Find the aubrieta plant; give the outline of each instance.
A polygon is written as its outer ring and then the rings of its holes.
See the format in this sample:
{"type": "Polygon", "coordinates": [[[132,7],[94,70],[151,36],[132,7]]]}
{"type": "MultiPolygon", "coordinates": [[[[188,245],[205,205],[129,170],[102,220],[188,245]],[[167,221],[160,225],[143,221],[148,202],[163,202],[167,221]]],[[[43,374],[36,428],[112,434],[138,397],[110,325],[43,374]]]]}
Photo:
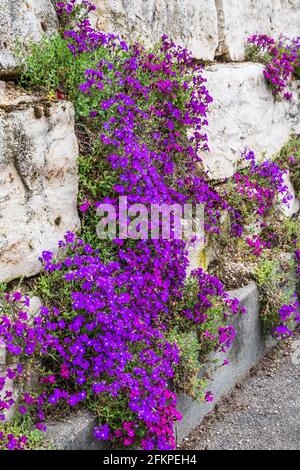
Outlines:
{"type": "Polygon", "coordinates": [[[265,65],[264,75],[273,92],[274,96],[283,98],[288,101],[292,99],[292,95],[288,88],[288,86],[292,78],[299,79],[300,65],[300,37],[293,39],[282,37],[277,41],[266,35],[253,35],[248,40],[248,42],[251,46],[248,51],[248,58],[252,60],[257,60],[262,61],[265,65]]]}
{"type": "MultiPolygon", "coordinates": [[[[7,295],[0,319],[0,337],[13,364],[1,381],[1,388],[5,395],[0,405],[3,411],[16,406],[23,417],[28,415],[37,428],[44,431],[47,417],[59,412],[65,414],[72,409],[85,408],[93,410],[100,420],[94,437],[118,448],[175,449],[174,422],[181,417],[176,409],[176,393],[169,388],[181,357],[177,345],[167,340],[168,331],[178,313],[176,305],[188,297],[181,310],[181,315],[213,351],[227,351],[236,336],[230,318],[244,313],[237,299],[231,299],[217,279],[200,270],[192,273],[197,292],[190,299],[186,283],[188,261],[187,244],[182,240],[114,240],[111,244],[113,255],[110,261],[103,260],[101,242],[93,246],[69,232],[60,244],[59,258],[47,251],[42,254],[45,276],[56,281],[59,290],[64,285],[64,303],[47,300],[37,316],[27,314],[29,299],[18,292],[7,295]],[[27,377],[31,370],[39,371],[37,383],[16,398],[7,388],[9,381],[27,377]]],[[[64,37],[74,61],[83,57],[94,58],[84,73],[79,92],[84,101],[85,115],[101,149],[115,178],[106,197],[97,201],[98,194],[88,194],[80,209],[84,215],[95,210],[100,202],[117,203],[118,195],[126,195],[130,203],[156,204],[192,203],[205,205],[206,231],[218,232],[221,212],[229,206],[207,183],[204,176],[197,174],[197,166],[200,162],[199,153],[208,148],[204,128],[207,124],[207,110],[212,99],[207,91],[201,68],[186,49],[177,46],[164,35],[160,45],[148,52],[141,44],[129,45],[117,36],[94,31],[86,13],[94,9],[89,1],[58,2],[57,8],[66,26],[64,37]]],[[[27,444],[26,438],[2,434],[0,444],[5,448],[24,448],[27,444]]],[[[204,396],[208,402],[214,398],[208,390],[204,396]]]]}

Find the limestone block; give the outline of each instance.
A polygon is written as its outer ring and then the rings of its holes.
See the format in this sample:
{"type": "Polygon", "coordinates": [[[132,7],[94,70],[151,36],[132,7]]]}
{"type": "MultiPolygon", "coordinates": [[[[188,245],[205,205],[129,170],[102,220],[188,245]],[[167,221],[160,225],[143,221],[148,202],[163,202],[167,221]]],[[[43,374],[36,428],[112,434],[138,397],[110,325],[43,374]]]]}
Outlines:
{"type": "MultiPolygon", "coordinates": [[[[205,416],[213,410],[217,402],[234,388],[236,384],[244,379],[252,368],[261,360],[266,350],[265,342],[263,338],[260,317],[259,291],[255,284],[251,284],[243,288],[231,292],[232,297],[236,297],[240,299],[241,304],[247,308],[247,314],[236,319],[236,324],[237,336],[227,356],[229,360],[229,364],[225,366],[218,368],[211,374],[210,382],[208,388],[213,394],[215,398],[214,402],[210,403],[196,401],[184,393],[178,394],[177,405],[178,409],[183,417],[182,421],[176,423],[176,432],[178,443],[190,434],[190,432],[200,425],[205,416]]],[[[212,361],[218,360],[221,365],[226,356],[218,353],[212,356],[212,361]]]]}
{"type": "Polygon", "coordinates": [[[216,7],[218,12],[219,32],[219,44],[216,55],[226,60],[241,61],[245,60],[245,48],[249,37],[254,34],[266,34],[278,39],[282,34],[291,38],[299,36],[300,31],[300,1],[298,0],[227,0],[216,0],[216,7]]]}

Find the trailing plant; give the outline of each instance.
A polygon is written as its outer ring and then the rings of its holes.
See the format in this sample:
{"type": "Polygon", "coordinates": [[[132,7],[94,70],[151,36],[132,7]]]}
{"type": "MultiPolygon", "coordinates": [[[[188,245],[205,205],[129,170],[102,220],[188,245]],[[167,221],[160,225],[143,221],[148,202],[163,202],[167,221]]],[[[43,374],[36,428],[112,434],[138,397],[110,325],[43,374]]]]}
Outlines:
{"type": "Polygon", "coordinates": [[[34,428],[32,421],[28,415],[24,417],[22,413],[18,412],[12,419],[1,426],[0,435],[0,450],[40,450],[45,448],[45,437],[44,433],[34,428]]]}
{"type": "MultiPolygon", "coordinates": [[[[83,225],[81,239],[69,232],[59,246],[58,258],[46,250],[41,256],[45,273],[37,280],[37,290],[44,303],[36,317],[28,314],[29,298],[19,292],[7,293],[0,317],[0,337],[6,348],[10,364],[0,382],[1,392],[11,380],[28,381],[34,371],[36,379],[31,388],[18,396],[7,391],[0,404],[4,412],[16,406],[23,417],[41,431],[45,431],[47,418],[82,408],[91,410],[100,418],[94,436],[116,447],[169,450],[175,447],[173,424],[180,416],[176,408],[176,393],[171,388],[171,383],[195,396],[200,395],[210,402],[214,398],[198,377],[198,370],[208,353],[229,350],[235,338],[234,317],[246,313],[237,300],[230,298],[221,281],[200,269],[187,278],[188,257],[186,241],[177,239],[137,240],[121,239],[101,241],[96,237],[97,209],[101,202],[113,204],[118,215],[118,196],[127,196],[129,203],[158,204],[204,204],[206,235],[219,235],[223,213],[227,211],[231,218],[231,234],[250,246],[253,258],[261,255],[269,243],[258,236],[244,236],[244,225],[248,216],[265,217],[271,213],[279,193],[287,204],[290,199],[283,178],[285,170],[272,161],[256,164],[253,152],[244,154],[251,168],[234,176],[234,199],[230,199],[229,191],[220,194],[207,180],[201,168],[201,152],[208,149],[206,132],[207,112],[212,99],[206,88],[201,66],[197,65],[189,52],[164,36],[160,44],[149,50],[138,44],[129,45],[116,35],[100,33],[92,28],[87,14],[95,8],[88,0],[57,3],[62,33],[33,46],[21,79],[24,86],[47,93],[51,99],[71,99],[74,103],[81,150],[80,165],[80,208],[83,225]],[[251,208],[244,204],[246,198],[251,208]]],[[[2,446],[8,449],[12,438],[15,448],[24,448],[29,443],[17,432],[12,437],[3,412],[2,446]]],[[[297,322],[294,303],[280,308],[281,323],[276,330],[278,334],[287,334],[287,322],[293,317],[297,322]]],[[[256,275],[264,285],[270,265],[264,265],[256,275]]]]}

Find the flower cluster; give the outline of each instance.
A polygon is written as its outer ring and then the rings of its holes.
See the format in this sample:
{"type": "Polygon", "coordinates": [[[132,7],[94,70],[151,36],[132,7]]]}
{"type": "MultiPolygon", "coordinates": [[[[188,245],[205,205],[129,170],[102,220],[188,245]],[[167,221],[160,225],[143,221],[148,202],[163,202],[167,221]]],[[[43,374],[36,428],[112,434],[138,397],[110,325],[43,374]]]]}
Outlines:
{"type": "Polygon", "coordinates": [[[5,435],[4,433],[0,431],[0,442],[3,447],[8,450],[23,450],[26,445],[27,441],[27,437],[23,436],[16,438],[13,433],[9,433],[5,435]]]}
{"type": "Polygon", "coordinates": [[[248,43],[254,45],[259,53],[264,56],[265,68],[264,73],[265,77],[272,89],[275,96],[281,96],[288,101],[292,98],[292,94],[288,90],[288,84],[293,76],[299,77],[300,57],[300,36],[292,40],[282,36],[279,41],[277,41],[265,35],[255,35],[248,38],[248,43]]]}
{"type": "Polygon", "coordinates": [[[265,240],[259,236],[259,232],[267,227],[267,218],[276,208],[276,204],[279,200],[282,205],[290,206],[289,205],[293,197],[289,190],[286,182],[287,168],[279,162],[268,160],[258,163],[253,151],[245,151],[242,155],[242,164],[247,163],[248,166],[244,169],[236,172],[230,182],[227,182],[225,195],[229,204],[229,213],[232,220],[231,234],[236,237],[240,237],[244,234],[247,245],[251,248],[251,252],[256,256],[260,256],[265,249],[271,247],[272,243],[272,235],[268,233],[268,239],[265,240]],[[258,233],[254,233],[247,234],[247,223],[251,228],[250,232],[253,232],[252,227],[257,226],[258,233]]]}
{"type": "MultiPolygon", "coordinates": [[[[39,314],[32,319],[23,309],[15,311],[14,316],[3,315],[0,319],[0,334],[10,354],[26,362],[35,357],[39,358],[42,370],[35,395],[28,393],[20,400],[22,412],[31,414],[39,429],[43,428],[48,408],[84,406],[87,401],[100,410],[101,424],[95,431],[96,438],[107,441],[114,445],[147,449],[171,449],[175,447],[173,424],[180,416],[176,409],[176,394],[169,389],[179,357],[178,347],[166,340],[167,325],[173,314],[172,305],[183,298],[188,263],[187,244],[182,240],[140,240],[135,243],[125,240],[114,240],[114,261],[103,262],[100,249],[75,238],[74,234],[68,233],[60,246],[60,259],[55,261],[52,252],[43,252],[42,259],[47,276],[57,276],[58,283],[68,286],[69,306],[62,310],[55,305],[42,307],[39,314]]],[[[102,202],[117,203],[118,195],[126,195],[130,203],[152,204],[201,203],[205,205],[207,230],[217,231],[222,209],[229,207],[197,172],[200,151],[208,149],[204,128],[207,124],[207,110],[212,99],[206,89],[201,67],[194,62],[191,54],[164,36],[160,47],[149,52],[138,44],[130,46],[116,36],[95,31],[85,15],[64,34],[74,58],[97,49],[103,57],[85,72],[85,80],[79,90],[91,100],[90,117],[116,179],[112,192],[104,201],[85,201],[81,208],[84,214],[102,202]]],[[[235,336],[234,328],[228,323],[230,316],[242,312],[236,299],[230,299],[216,279],[200,270],[193,273],[198,283],[197,303],[183,314],[193,323],[209,324],[211,297],[219,299],[220,305],[219,323],[213,318],[218,334],[212,334],[207,326],[206,339],[212,342],[214,350],[227,351],[235,336]]],[[[58,13],[71,16],[74,12],[77,2],[58,3],[58,13]]],[[[24,301],[16,296],[7,298],[8,304],[24,301]]],[[[91,11],[90,2],[83,1],[79,4],[91,11]]],[[[213,399],[208,391],[207,400],[213,399]]]]}
{"type": "MultiPolygon", "coordinates": [[[[38,315],[30,319],[24,308],[15,310],[14,316],[1,315],[0,333],[8,352],[16,358],[29,358],[38,355],[44,372],[39,381],[39,390],[35,398],[26,392],[19,410],[23,413],[29,412],[29,405],[33,410],[33,417],[39,430],[43,429],[47,406],[60,407],[62,402],[71,407],[82,404],[89,398],[100,404],[122,403],[123,421],[116,417],[116,422],[111,419],[95,430],[96,438],[124,446],[138,445],[147,450],[155,448],[165,449],[174,448],[173,421],[180,418],[176,408],[176,396],[169,388],[169,381],[174,375],[174,366],[178,361],[178,348],[165,340],[163,319],[166,314],[171,315],[168,306],[169,299],[179,294],[178,286],[171,282],[179,274],[176,259],[180,252],[169,255],[162,246],[157,246],[162,265],[157,260],[153,265],[153,251],[145,249],[144,242],[139,243],[135,251],[121,249],[120,261],[104,265],[96,251],[69,233],[60,245],[64,257],[57,263],[50,252],[43,252],[44,270],[49,273],[61,273],[61,282],[70,283],[73,315],[54,308],[42,307],[38,315]]],[[[184,314],[194,322],[205,323],[209,318],[210,299],[217,296],[223,302],[224,324],[218,328],[218,337],[210,335],[209,339],[215,343],[215,350],[227,351],[235,337],[235,332],[232,326],[225,324],[229,316],[240,312],[238,301],[228,297],[219,281],[201,271],[193,273],[201,288],[193,314],[188,310],[184,314]]],[[[24,299],[16,293],[6,297],[9,304],[24,303],[24,299]]],[[[17,373],[11,370],[8,378],[14,378],[17,373]]],[[[18,374],[23,372],[19,365],[18,374]]]]}
{"type": "MultiPolygon", "coordinates": [[[[197,298],[194,304],[188,308],[183,309],[183,314],[189,319],[196,323],[205,324],[209,318],[209,310],[213,307],[213,303],[217,298],[222,304],[222,309],[225,321],[232,315],[239,314],[245,314],[246,312],[245,308],[240,306],[237,299],[232,299],[224,289],[223,285],[217,278],[206,273],[201,268],[191,273],[191,277],[196,279],[198,285],[197,294],[197,298]]],[[[217,347],[222,349],[222,345],[226,343],[229,349],[231,345],[232,341],[235,337],[235,333],[231,326],[228,326],[219,328],[219,341],[217,347]],[[229,334],[225,341],[226,332],[229,334]]]]}

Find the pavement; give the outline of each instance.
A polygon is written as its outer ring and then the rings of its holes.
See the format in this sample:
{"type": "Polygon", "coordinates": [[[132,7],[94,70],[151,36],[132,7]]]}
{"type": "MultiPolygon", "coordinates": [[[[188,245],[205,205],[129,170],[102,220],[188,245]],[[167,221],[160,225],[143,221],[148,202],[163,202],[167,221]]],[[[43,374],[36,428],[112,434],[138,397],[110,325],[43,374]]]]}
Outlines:
{"type": "Polygon", "coordinates": [[[298,335],[292,339],[282,343],[272,350],[264,360],[255,368],[251,372],[248,378],[234,390],[231,396],[224,399],[217,405],[215,411],[205,418],[201,426],[192,433],[181,445],[179,449],[202,450],[300,450],[300,336],[298,335]]]}

